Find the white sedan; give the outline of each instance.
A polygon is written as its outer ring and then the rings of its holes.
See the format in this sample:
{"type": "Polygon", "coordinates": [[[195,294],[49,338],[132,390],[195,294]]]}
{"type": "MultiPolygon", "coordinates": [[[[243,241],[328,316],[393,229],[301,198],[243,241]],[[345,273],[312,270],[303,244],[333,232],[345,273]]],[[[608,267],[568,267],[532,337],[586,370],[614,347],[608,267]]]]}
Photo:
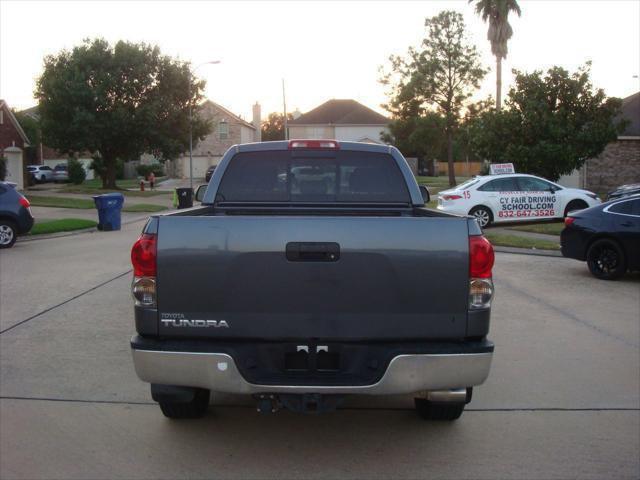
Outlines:
{"type": "Polygon", "coordinates": [[[451,189],[439,192],[437,210],[464,215],[470,214],[476,217],[481,227],[497,222],[529,221],[539,219],[563,218],[570,211],[583,209],[602,203],[596,194],[585,190],[564,187],[539,177],[523,174],[501,174],[475,177],[451,189]]]}

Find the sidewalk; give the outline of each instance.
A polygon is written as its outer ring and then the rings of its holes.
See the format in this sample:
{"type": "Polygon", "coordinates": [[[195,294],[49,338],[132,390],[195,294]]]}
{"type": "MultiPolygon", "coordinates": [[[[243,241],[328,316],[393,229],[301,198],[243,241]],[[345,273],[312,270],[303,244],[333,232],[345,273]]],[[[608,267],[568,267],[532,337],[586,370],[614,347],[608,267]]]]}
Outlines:
{"type": "MultiPolygon", "coordinates": [[[[171,209],[172,205],[172,196],[164,194],[145,197],[129,196],[125,195],[125,205],[149,204],[165,206],[171,209]]],[[[27,199],[40,196],[65,198],[69,199],[73,198],[89,200],[93,201],[93,196],[102,194],[98,191],[94,194],[62,193],[55,190],[45,190],[31,191],[24,192],[27,199]]],[[[50,208],[48,207],[38,207],[41,208],[50,208]]]]}
{"type": "MultiPolygon", "coordinates": [[[[167,191],[172,191],[176,188],[190,188],[190,179],[188,178],[181,179],[175,178],[169,178],[156,185],[156,190],[167,191]]],[[[201,178],[193,178],[193,185],[194,191],[200,185],[207,183],[204,178],[200,177],[201,178]]]]}

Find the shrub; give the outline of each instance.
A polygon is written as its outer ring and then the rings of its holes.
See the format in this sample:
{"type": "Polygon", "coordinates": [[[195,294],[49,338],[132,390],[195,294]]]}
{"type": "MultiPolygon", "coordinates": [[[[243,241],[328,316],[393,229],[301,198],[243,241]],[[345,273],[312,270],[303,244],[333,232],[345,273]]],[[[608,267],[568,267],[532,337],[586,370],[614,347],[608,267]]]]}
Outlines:
{"type": "MultiPolygon", "coordinates": [[[[89,168],[93,169],[96,176],[103,178],[106,174],[106,168],[103,160],[101,156],[95,154],[89,168]]],[[[124,179],[124,162],[118,158],[116,161],[116,180],[120,180],[124,179]]]]}
{"type": "Polygon", "coordinates": [[[137,166],[136,170],[138,175],[142,176],[147,180],[152,171],[156,177],[164,175],[164,169],[163,165],[158,163],[154,163],[149,165],[143,164],[137,166]]]}
{"type": "Polygon", "coordinates": [[[70,158],[67,163],[68,167],[68,177],[70,182],[77,185],[83,183],[86,178],[86,173],[84,168],[82,164],[78,159],[74,158],[70,158]]]}
{"type": "Polygon", "coordinates": [[[0,181],[4,181],[6,179],[7,171],[7,161],[5,157],[0,157],[0,181]]]}

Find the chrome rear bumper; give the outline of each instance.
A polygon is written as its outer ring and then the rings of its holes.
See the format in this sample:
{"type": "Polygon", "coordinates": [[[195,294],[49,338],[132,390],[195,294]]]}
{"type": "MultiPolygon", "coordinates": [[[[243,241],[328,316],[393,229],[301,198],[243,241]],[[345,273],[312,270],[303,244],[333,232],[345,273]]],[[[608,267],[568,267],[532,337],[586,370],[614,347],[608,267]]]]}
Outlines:
{"type": "Polygon", "coordinates": [[[204,388],[217,392],[240,394],[273,393],[369,394],[374,395],[406,394],[427,391],[464,388],[478,385],[484,382],[489,372],[493,353],[441,354],[416,354],[398,355],[392,359],[385,373],[379,381],[370,385],[342,386],[262,385],[247,382],[239,371],[232,357],[224,353],[175,352],[133,349],[133,359],[137,375],[143,381],[156,384],[196,387],[204,388]]]}

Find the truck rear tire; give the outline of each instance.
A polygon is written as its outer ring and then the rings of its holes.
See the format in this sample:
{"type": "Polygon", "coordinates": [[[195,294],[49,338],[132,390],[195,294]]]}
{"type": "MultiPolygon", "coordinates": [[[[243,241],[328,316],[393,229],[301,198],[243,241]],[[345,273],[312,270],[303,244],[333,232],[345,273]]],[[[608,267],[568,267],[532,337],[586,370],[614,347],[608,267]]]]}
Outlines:
{"type": "Polygon", "coordinates": [[[426,420],[447,421],[452,421],[458,419],[462,414],[466,404],[465,403],[443,402],[433,402],[423,398],[414,398],[416,410],[421,417],[426,420]]]}
{"type": "Polygon", "coordinates": [[[166,417],[173,419],[187,419],[200,418],[206,414],[209,405],[210,391],[205,389],[196,389],[192,400],[188,402],[158,401],[162,412],[166,417]]]}

